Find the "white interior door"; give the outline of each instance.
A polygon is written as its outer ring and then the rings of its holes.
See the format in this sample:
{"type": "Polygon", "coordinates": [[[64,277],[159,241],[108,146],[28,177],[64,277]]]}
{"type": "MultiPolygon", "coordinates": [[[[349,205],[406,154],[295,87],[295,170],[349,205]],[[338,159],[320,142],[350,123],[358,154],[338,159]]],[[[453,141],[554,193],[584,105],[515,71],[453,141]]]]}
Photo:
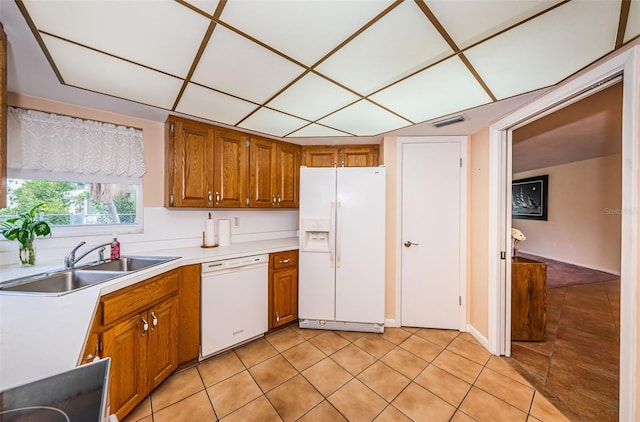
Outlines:
{"type": "Polygon", "coordinates": [[[461,292],[460,287],[461,243],[460,239],[461,221],[461,144],[457,142],[435,142],[431,143],[407,143],[402,145],[402,250],[401,322],[403,326],[410,326],[449,329],[459,329],[461,292]]]}

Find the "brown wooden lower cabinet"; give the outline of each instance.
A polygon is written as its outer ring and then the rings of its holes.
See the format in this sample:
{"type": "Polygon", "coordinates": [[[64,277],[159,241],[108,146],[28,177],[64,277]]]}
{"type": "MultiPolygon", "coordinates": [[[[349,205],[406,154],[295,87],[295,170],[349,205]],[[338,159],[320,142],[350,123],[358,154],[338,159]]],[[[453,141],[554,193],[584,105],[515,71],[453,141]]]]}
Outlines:
{"type": "Polygon", "coordinates": [[[274,253],[270,254],[269,287],[269,312],[268,325],[269,329],[275,328],[291,322],[297,320],[298,286],[298,274],[297,270],[298,256],[298,250],[289,251],[274,253]]]}
{"type": "Polygon", "coordinates": [[[96,354],[103,358],[111,357],[110,378],[110,410],[120,421],[141,402],[144,398],[178,367],[178,300],[179,270],[173,270],[109,294],[102,297],[82,361],[89,361],[96,354]]]}
{"type": "Polygon", "coordinates": [[[178,296],[179,300],[178,333],[178,364],[186,363],[197,359],[199,355],[200,337],[200,264],[194,264],[179,268],[179,292],[178,296]]]}
{"type": "Polygon", "coordinates": [[[540,262],[520,257],[513,257],[512,261],[511,294],[511,339],[526,341],[544,341],[546,329],[546,281],[547,263],[540,262]]]}

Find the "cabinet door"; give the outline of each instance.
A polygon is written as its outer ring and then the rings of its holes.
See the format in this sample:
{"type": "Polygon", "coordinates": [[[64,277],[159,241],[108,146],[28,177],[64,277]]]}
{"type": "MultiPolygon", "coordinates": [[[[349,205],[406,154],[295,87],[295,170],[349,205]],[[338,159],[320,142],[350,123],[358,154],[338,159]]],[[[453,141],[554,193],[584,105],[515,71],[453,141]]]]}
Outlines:
{"type": "Polygon", "coordinates": [[[297,318],[297,268],[286,269],[275,271],[273,275],[273,326],[277,327],[293,321],[297,318]]]}
{"type": "Polygon", "coordinates": [[[148,310],[148,318],[149,327],[148,336],[148,385],[149,391],[153,390],[177,368],[178,350],[178,300],[177,296],[173,296],[148,310]]]}
{"type": "Polygon", "coordinates": [[[276,147],[274,142],[269,140],[257,138],[252,138],[250,144],[250,198],[249,207],[272,207],[277,205],[275,193],[276,167],[276,147]]]}
{"type": "Polygon", "coordinates": [[[516,258],[512,261],[511,318],[511,340],[544,341],[546,333],[546,279],[547,269],[545,263],[530,261],[526,262],[521,258],[516,258]]]}
{"type": "Polygon", "coordinates": [[[213,183],[213,170],[214,132],[213,128],[205,124],[172,117],[169,121],[169,141],[172,144],[167,146],[167,169],[171,192],[169,198],[169,206],[180,207],[211,207],[213,203],[212,187],[213,183]]]}
{"type": "Polygon", "coordinates": [[[318,146],[302,147],[303,159],[303,164],[308,167],[335,167],[338,163],[338,147],[318,146]]]}
{"type": "Polygon", "coordinates": [[[278,207],[297,208],[299,205],[299,175],[301,148],[298,146],[290,144],[278,143],[276,149],[276,195],[278,207]]]}
{"type": "Polygon", "coordinates": [[[200,264],[194,264],[181,267],[179,271],[179,283],[178,296],[179,300],[178,311],[178,363],[181,364],[188,362],[197,358],[199,354],[200,336],[200,264]]]}
{"type": "Polygon", "coordinates": [[[148,331],[144,332],[142,319],[146,317],[146,312],[131,317],[103,332],[102,337],[104,357],[111,357],[110,378],[110,400],[111,412],[116,414],[119,420],[135,408],[138,403],[142,401],[147,393],[147,374],[146,370],[147,342],[148,331]]]}
{"type": "Polygon", "coordinates": [[[216,130],[215,135],[214,160],[214,206],[217,207],[235,208],[246,207],[247,193],[248,159],[248,138],[241,133],[236,131],[216,130]]]}
{"type": "Polygon", "coordinates": [[[365,145],[363,146],[350,146],[341,148],[340,155],[340,166],[351,167],[365,167],[378,166],[378,153],[379,147],[376,145],[365,145]]]}

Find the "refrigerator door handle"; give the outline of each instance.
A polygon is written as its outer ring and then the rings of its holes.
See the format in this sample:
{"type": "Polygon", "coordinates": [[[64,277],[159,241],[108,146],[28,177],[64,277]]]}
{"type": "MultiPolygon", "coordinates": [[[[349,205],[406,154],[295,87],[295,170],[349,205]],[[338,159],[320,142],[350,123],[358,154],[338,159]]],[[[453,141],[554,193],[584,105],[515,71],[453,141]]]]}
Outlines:
{"type": "Polygon", "coordinates": [[[337,219],[336,226],[337,224],[336,233],[336,267],[339,268],[341,267],[341,239],[342,213],[342,209],[341,202],[338,202],[337,207],[337,219]]]}
{"type": "Polygon", "coordinates": [[[330,266],[332,269],[335,264],[335,252],[334,248],[335,238],[334,240],[336,226],[335,215],[335,202],[332,201],[331,204],[330,218],[329,239],[330,266]]]}

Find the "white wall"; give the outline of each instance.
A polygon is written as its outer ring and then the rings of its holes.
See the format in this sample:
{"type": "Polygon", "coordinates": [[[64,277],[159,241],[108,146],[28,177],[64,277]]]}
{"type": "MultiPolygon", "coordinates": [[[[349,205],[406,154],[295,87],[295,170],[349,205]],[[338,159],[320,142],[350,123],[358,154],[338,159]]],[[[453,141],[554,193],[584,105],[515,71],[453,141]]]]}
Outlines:
{"type": "Polygon", "coordinates": [[[620,274],[621,250],[621,154],[609,156],[531,171],[514,174],[513,179],[549,174],[548,221],[514,219],[512,225],[522,231],[528,239],[520,244],[520,251],[536,255],[616,274],[620,274]]]}
{"type": "MultiPolygon", "coordinates": [[[[168,209],[161,207],[144,207],[144,233],[122,234],[117,236],[121,244],[121,253],[124,255],[168,248],[198,246],[202,244],[202,231],[204,231],[208,212],[212,212],[214,219],[232,219],[232,243],[297,236],[298,209],[274,210],[257,210],[253,209],[221,210],[168,209]],[[233,227],[233,221],[235,217],[239,217],[239,227],[233,227]]],[[[37,264],[49,264],[61,267],[66,253],[81,241],[86,241],[87,245],[79,253],[85,248],[111,241],[111,235],[99,235],[67,237],[56,236],[56,228],[52,227],[52,238],[36,238],[36,256],[37,264]]],[[[12,241],[0,240],[0,265],[18,264],[18,242],[12,241]]],[[[97,260],[97,253],[91,253],[87,260],[97,260]]]]}

